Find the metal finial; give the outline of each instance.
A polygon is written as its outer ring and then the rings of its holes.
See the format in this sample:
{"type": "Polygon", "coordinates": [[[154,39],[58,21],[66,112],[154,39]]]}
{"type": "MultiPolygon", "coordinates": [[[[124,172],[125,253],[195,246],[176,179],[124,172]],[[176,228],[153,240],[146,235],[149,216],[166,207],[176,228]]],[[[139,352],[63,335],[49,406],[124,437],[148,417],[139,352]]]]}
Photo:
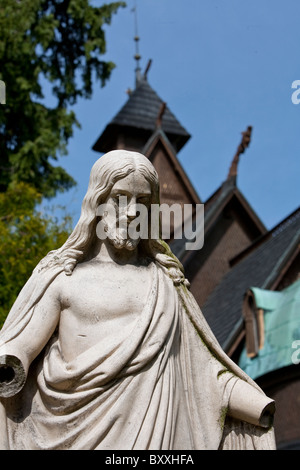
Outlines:
{"type": "Polygon", "coordinates": [[[134,56],[134,58],[136,61],[136,67],[135,71],[136,79],[136,85],[137,85],[141,78],[141,73],[140,62],[141,56],[139,52],[139,42],[140,38],[138,34],[138,27],[137,8],[137,4],[136,0],[135,1],[135,5],[132,9],[132,12],[134,12],[135,32],[134,40],[135,42],[135,48],[136,52],[134,56]]]}

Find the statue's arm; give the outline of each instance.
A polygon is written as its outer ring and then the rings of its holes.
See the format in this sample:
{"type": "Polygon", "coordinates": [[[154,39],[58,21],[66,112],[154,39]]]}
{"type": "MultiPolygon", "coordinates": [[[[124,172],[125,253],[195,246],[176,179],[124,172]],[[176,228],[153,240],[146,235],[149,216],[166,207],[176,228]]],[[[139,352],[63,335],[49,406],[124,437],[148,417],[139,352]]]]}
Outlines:
{"type": "Polygon", "coordinates": [[[0,346],[0,397],[7,397],[12,396],[19,392],[25,383],[30,364],[41,351],[47,343],[58,325],[61,310],[59,288],[58,290],[59,283],[53,282],[45,292],[43,296],[35,307],[32,317],[27,325],[20,334],[10,341],[0,346]]]}
{"type": "Polygon", "coordinates": [[[240,379],[238,379],[233,387],[229,401],[229,407],[228,414],[232,417],[264,428],[268,428],[272,427],[275,410],[275,402],[251,385],[240,379]]]}

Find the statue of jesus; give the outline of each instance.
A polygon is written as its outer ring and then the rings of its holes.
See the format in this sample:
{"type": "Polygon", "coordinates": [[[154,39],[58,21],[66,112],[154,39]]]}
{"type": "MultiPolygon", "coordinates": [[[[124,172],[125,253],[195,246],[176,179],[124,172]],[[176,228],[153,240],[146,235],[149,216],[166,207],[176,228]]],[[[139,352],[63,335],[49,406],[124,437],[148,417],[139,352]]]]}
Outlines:
{"type": "Polygon", "coordinates": [[[274,404],[242,370],[226,356],[214,337],[189,289],[181,265],[166,243],[159,238],[132,236],[128,227],[137,219],[139,205],[146,207],[145,217],[150,220],[152,204],[159,204],[159,185],[157,173],[148,159],[139,153],[119,150],[106,153],[93,166],[79,221],[65,244],[42,259],[20,293],[8,316],[0,334],[0,449],[41,450],[93,449],[116,450],[274,449],[274,434],[272,424],[274,404]],[[103,204],[115,210],[99,212],[98,208],[103,204]],[[107,236],[99,237],[100,232],[107,236]]]}

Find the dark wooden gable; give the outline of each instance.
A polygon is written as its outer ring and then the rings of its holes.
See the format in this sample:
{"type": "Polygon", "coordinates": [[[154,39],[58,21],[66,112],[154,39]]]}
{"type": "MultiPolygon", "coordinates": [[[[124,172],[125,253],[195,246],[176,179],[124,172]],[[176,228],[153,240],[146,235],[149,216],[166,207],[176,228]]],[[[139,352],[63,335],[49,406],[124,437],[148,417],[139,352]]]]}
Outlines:
{"type": "Polygon", "coordinates": [[[184,170],[177,157],[174,149],[163,130],[158,128],[153,134],[143,149],[143,154],[149,158],[159,175],[160,187],[160,203],[166,203],[170,205],[174,203],[189,204],[195,205],[201,203],[200,199],[184,170]]]}
{"type": "Polygon", "coordinates": [[[204,245],[202,249],[197,251],[184,251],[184,243],[174,245],[174,252],[179,257],[185,268],[185,273],[191,284],[191,290],[200,306],[202,306],[226,273],[231,270],[231,259],[238,255],[241,251],[245,249],[255,240],[265,233],[266,229],[235,184],[229,184],[225,183],[215,194],[212,199],[208,200],[204,205],[204,245]]]}
{"type": "MultiPolygon", "coordinates": [[[[184,213],[183,209],[184,205],[191,205],[192,215],[194,216],[197,204],[201,203],[200,199],[179,161],[176,154],[175,150],[162,129],[159,126],[152,135],[142,151],[143,154],[149,158],[156,170],[159,176],[160,188],[160,204],[165,204],[172,206],[175,204],[181,206],[181,221],[183,222],[184,213]]],[[[170,219],[170,237],[164,239],[169,242],[173,239],[175,226],[174,226],[173,215],[170,219]]],[[[178,228],[180,229],[179,233],[183,233],[183,224],[179,222],[178,228]]]]}

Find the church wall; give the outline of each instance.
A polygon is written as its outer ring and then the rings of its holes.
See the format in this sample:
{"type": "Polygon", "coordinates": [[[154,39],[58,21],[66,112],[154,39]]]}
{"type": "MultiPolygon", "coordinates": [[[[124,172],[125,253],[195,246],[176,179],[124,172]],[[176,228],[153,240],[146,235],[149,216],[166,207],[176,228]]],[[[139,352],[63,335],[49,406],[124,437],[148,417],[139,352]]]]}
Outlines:
{"type": "Polygon", "coordinates": [[[300,450],[300,369],[300,365],[280,369],[272,374],[272,385],[267,385],[268,377],[262,377],[258,382],[268,396],[274,399],[276,404],[276,410],[274,424],[276,443],[278,449],[287,449],[291,448],[300,450]]]}
{"type": "Polygon", "coordinates": [[[192,203],[192,201],[180,177],[176,172],[176,170],[160,144],[155,150],[154,154],[151,157],[151,161],[159,175],[160,187],[160,193],[161,203],[165,203],[170,204],[176,203],[185,204],[192,203]]]}
{"type": "Polygon", "coordinates": [[[237,220],[227,218],[223,216],[218,222],[209,235],[204,238],[204,247],[196,254],[192,258],[186,267],[186,277],[191,281],[191,290],[201,308],[203,306],[207,298],[222,278],[230,269],[229,260],[239,252],[248,246],[251,241],[250,237],[245,232],[237,220]]]}

